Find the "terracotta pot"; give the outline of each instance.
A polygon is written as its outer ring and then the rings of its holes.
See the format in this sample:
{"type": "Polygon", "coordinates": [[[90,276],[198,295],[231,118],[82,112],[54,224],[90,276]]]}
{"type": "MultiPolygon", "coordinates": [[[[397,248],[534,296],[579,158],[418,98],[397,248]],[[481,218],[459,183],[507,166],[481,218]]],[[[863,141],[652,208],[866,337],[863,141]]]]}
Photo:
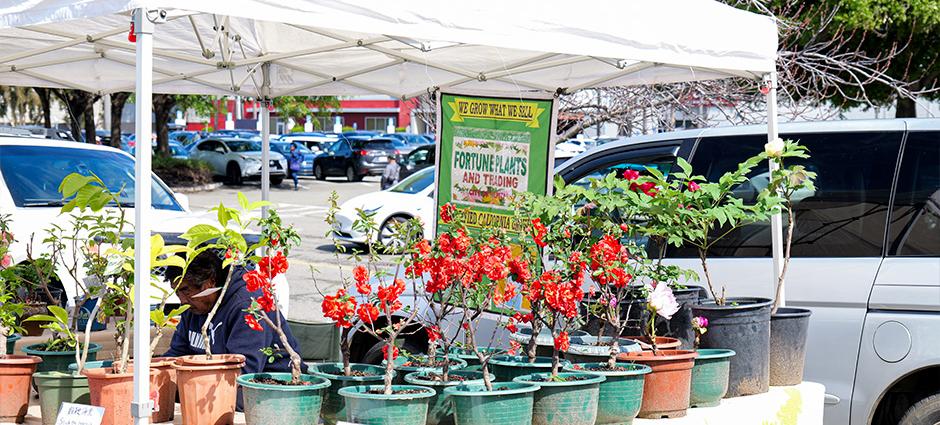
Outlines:
{"type": "Polygon", "coordinates": [[[35,356],[11,356],[0,357],[0,406],[0,422],[9,422],[22,423],[27,412],[29,400],[31,378],[37,366],[43,360],[35,356]]]}
{"type": "Polygon", "coordinates": [[[692,350],[660,350],[656,352],[648,351],[625,353],[618,356],[619,360],[648,365],[653,371],[645,376],[642,405],[638,417],[651,419],[684,417],[690,401],[691,377],[693,365],[698,353],[692,350]]]}
{"type": "Polygon", "coordinates": [[[220,425],[233,424],[237,397],[237,388],[236,381],[245,362],[245,357],[237,354],[221,354],[213,356],[211,360],[207,360],[205,355],[187,356],[177,358],[177,362],[172,366],[176,371],[183,425],[220,425]]]}
{"type": "MultiPolygon", "coordinates": [[[[153,358],[151,361],[151,393],[157,394],[156,409],[151,416],[151,423],[171,422],[174,417],[174,412],[177,390],[176,370],[172,367],[177,358],[153,358]]],[[[132,360],[127,369],[127,373],[133,373],[133,362],[132,360]]]]}
{"type": "MultiPolygon", "coordinates": [[[[678,349],[682,342],[677,338],[657,336],[655,339],[657,349],[662,350],[669,350],[678,349]]],[[[650,337],[646,336],[626,336],[625,339],[630,339],[639,342],[643,350],[647,351],[652,350],[652,341],[650,337]]]]}
{"type": "MultiPolygon", "coordinates": [[[[122,373],[115,373],[113,368],[97,368],[95,369],[85,369],[82,373],[87,377],[91,401],[92,405],[104,407],[104,414],[101,425],[123,425],[132,423],[133,419],[131,415],[131,404],[134,398],[134,387],[133,382],[134,376],[132,372],[122,373]]],[[[151,380],[152,382],[157,371],[151,370],[151,380]]]]}

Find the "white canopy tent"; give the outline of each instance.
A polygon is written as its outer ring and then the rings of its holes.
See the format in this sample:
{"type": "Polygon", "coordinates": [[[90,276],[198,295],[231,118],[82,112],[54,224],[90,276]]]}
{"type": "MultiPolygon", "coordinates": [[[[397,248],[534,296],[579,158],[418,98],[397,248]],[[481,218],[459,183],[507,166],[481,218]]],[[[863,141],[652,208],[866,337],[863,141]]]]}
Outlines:
{"type": "MultiPolygon", "coordinates": [[[[101,94],[133,90],[136,94],[136,138],[145,141],[151,136],[151,93],[239,95],[259,98],[264,102],[281,95],[334,95],[381,94],[406,99],[444,87],[508,92],[537,91],[568,93],[584,88],[678,82],[731,77],[764,78],[768,86],[768,139],[776,139],[776,25],[770,18],[743,11],[709,0],[605,0],[575,5],[557,0],[443,2],[432,0],[286,0],[275,2],[256,0],[210,1],[188,0],[34,0],[25,2],[0,0],[0,85],[70,88],[101,94]],[[136,43],[128,40],[133,18],[136,43]]],[[[149,318],[147,309],[135,310],[135,401],[133,411],[138,425],[149,421],[149,318]]],[[[150,149],[137,149],[136,205],[150,205],[150,178],[150,149]]],[[[135,208],[136,253],[149,252],[149,208],[135,208]]],[[[149,304],[148,258],[137,255],[135,305],[149,304]]],[[[778,216],[773,222],[775,268],[779,270],[782,235],[778,216]]],[[[268,111],[262,107],[264,154],[268,155],[268,111]]],[[[268,179],[262,179],[263,199],[268,199],[268,179]]]]}

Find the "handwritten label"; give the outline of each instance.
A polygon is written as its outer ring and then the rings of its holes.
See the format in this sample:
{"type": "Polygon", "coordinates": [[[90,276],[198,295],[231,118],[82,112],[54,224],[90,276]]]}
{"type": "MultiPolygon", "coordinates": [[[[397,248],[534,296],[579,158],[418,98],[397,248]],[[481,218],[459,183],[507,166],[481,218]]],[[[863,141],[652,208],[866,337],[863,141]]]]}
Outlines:
{"type": "Polygon", "coordinates": [[[55,424],[58,425],[100,425],[102,421],[105,409],[101,407],[77,404],[63,402],[60,407],[58,415],[55,424]]]}

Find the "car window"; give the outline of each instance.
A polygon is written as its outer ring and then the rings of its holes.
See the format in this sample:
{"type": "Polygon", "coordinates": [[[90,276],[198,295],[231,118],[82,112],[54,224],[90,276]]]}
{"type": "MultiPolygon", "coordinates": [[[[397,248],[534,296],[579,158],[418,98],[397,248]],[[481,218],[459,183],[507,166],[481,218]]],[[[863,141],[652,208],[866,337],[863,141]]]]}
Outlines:
{"type": "MultiPolygon", "coordinates": [[[[803,165],[810,171],[816,172],[815,191],[798,192],[795,197],[796,226],[793,237],[792,253],[793,257],[880,257],[883,251],[888,205],[892,179],[900,148],[901,132],[860,133],[814,133],[781,135],[782,138],[796,140],[807,146],[811,158],[787,160],[787,165],[803,165]]],[[[762,151],[767,136],[706,137],[698,143],[691,162],[695,174],[704,175],[708,181],[716,181],[722,174],[733,169],[745,159],[762,151]]],[[[715,244],[709,252],[709,256],[766,257],[772,256],[770,222],[762,222],[737,228],[715,244]]],[[[746,203],[753,202],[756,194],[767,185],[768,167],[763,163],[754,169],[749,176],[750,180],[735,189],[734,194],[746,203]]],[[[693,257],[697,255],[693,248],[671,249],[669,256],[693,257]]],[[[715,229],[716,235],[727,229],[715,229]]]]}
{"type": "Polygon", "coordinates": [[[428,162],[429,150],[425,149],[419,149],[410,154],[407,159],[406,162],[413,165],[423,164],[428,162]]]}
{"type": "MultiPolygon", "coordinates": [[[[372,150],[393,150],[396,148],[396,144],[391,141],[369,141],[362,145],[363,149],[372,150]]],[[[402,143],[399,140],[398,143],[402,143]]]]}
{"type": "MultiPolygon", "coordinates": [[[[17,207],[42,206],[53,206],[62,199],[58,189],[61,182],[70,173],[98,176],[111,191],[121,191],[120,202],[127,205],[132,205],[134,201],[134,160],[124,154],[118,152],[41,146],[0,146],[0,172],[17,207]]],[[[181,211],[182,209],[165,186],[154,177],[152,183],[152,206],[157,209],[181,211]]]]}
{"type": "Polygon", "coordinates": [[[940,256],[940,132],[913,132],[908,135],[899,170],[889,228],[889,255],[908,256],[940,256]]]}
{"type": "Polygon", "coordinates": [[[254,152],[261,151],[261,143],[253,141],[244,141],[240,140],[238,141],[226,141],[225,144],[232,152],[254,152]]]}
{"type": "Polygon", "coordinates": [[[390,191],[395,192],[413,194],[423,191],[434,182],[434,168],[426,168],[410,176],[391,188],[390,191]]]}
{"type": "Polygon", "coordinates": [[[216,146],[217,146],[218,142],[214,141],[205,141],[197,146],[197,149],[201,151],[214,151],[216,146]]]}

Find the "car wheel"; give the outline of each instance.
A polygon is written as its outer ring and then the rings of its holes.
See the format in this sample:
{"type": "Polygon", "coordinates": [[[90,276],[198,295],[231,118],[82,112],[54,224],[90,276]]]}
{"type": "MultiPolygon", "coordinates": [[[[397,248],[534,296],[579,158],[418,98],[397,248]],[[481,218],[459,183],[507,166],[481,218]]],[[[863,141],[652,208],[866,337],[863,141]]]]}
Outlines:
{"type": "Polygon", "coordinates": [[[940,392],[923,399],[916,403],[908,409],[900,421],[899,425],[934,425],[940,422],[940,392]]]}
{"type": "Polygon", "coordinates": [[[316,179],[321,181],[325,180],[326,176],[323,171],[322,167],[320,165],[316,165],[314,172],[316,179]]]}
{"type": "Polygon", "coordinates": [[[242,185],[242,174],[239,165],[233,162],[228,164],[226,171],[227,183],[230,185],[242,185]]]}
{"type": "MultiPolygon", "coordinates": [[[[379,341],[366,352],[360,362],[367,364],[381,364],[383,359],[383,354],[382,349],[385,345],[385,342],[379,341]]],[[[401,341],[399,346],[400,350],[406,351],[412,354],[422,354],[424,350],[416,343],[410,339],[406,339],[401,341]]],[[[415,334],[424,334],[424,331],[415,334]]]]}
{"type": "Polygon", "coordinates": [[[401,253],[406,247],[407,243],[397,231],[400,227],[410,219],[410,217],[398,215],[385,220],[380,227],[378,234],[378,241],[379,247],[383,252],[391,254],[401,253]]]}
{"type": "Polygon", "coordinates": [[[351,165],[347,167],[346,172],[346,177],[348,182],[353,182],[357,181],[357,177],[354,169],[351,165]]]}
{"type": "Polygon", "coordinates": [[[281,184],[283,182],[284,178],[283,176],[273,176],[271,177],[270,178],[270,182],[272,186],[277,186],[281,184]]]}

